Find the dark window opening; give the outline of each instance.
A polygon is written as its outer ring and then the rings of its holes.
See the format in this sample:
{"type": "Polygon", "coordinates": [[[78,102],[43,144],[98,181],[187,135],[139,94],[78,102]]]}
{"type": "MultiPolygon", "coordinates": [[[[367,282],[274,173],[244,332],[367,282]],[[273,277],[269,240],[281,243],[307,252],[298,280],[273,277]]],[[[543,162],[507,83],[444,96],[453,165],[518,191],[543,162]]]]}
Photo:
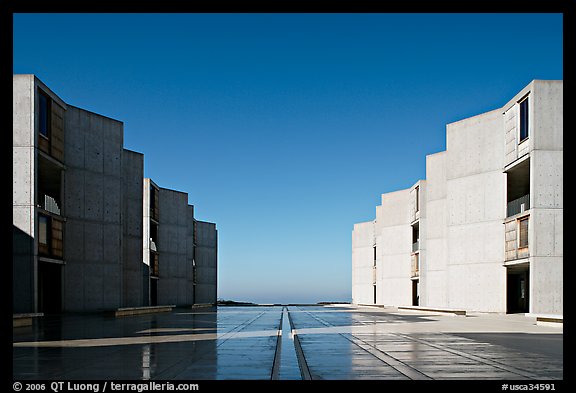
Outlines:
{"type": "Polygon", "coordinates": [[[50,129],[51,117],[50,119],[51,111],[51,100],[43,93],[39,91],[39,133],[48,139],[50,136],[50,129]]]}
{"type": "Polygon", "coordinates": [[[507,182],[507,217],[510,217],[530,209],[530,159],[528,158],[506,172],[507,182]]]}
{"type": "MultiPolygon", "coordinates": [[[[154,244],[155,247],[159,246],[158,245],[158,226],[156,223],[152,222],[150,222],[150,239],[154,244]]],[[[157,249],[152,250],[155,251],[157,251],[157,249]]],[[[152,245],[151,243],[151,247],[152,249],[152,245]]]]}
{"type": "Polygon", "coordinates": [[[38,303],[39,311],[45,313],[58,313],[62,311],[62,298],[61,294],[62,288],[62,269],[61,265],[53,263],[41,262],[38,265],[38,303]]]}
{"type": "Polygon", "coordinates": [[[415,189],[415,211],[418,212],[419,210],[419,187],[418,185],[415,189]]]}
{"type": "Polygon", "coordinates": [[[529,113],[528,98],[527,98],[520,103],[520,137],[519,142],[523,141],[529,137],[529,113]]]}
{"type": "Polygon", "coordinates": [[[43,156],[39,154],[38,157],[38,191],[36,195],[36,204],[43,209],[49,212],[57,215],[61,215],[62,201],[61,194],[63,174],[62,168],[51,162],[43,156]]]}
{"type": "Polygon", "coordinates": [[[413,280],[412,283],[412,305],[415,306],[419,306],[419,280],[413,280]]]}
{"type": "Polygon", "coordinates": [[[415,252],[419,250],[419,223],[415,223],[412,227],[412,252],[415,252]]]}
{"type": "Polygon", "coordinates": [[[375,245],[373,248],[373,266],[376,266],[377,254],[377,250],[375,245]]]}
{"type": "Polygon", "coordinates": [[[529,268],[508,268],[507,277],[507,313],[525,313],[529,312],[529,268]]]}
{"type": "Polygon", "coordinates": [[[158,304],[158,279],[151,279],[150,282],[150,305],[153,306],[157,306],[158,304]]]}

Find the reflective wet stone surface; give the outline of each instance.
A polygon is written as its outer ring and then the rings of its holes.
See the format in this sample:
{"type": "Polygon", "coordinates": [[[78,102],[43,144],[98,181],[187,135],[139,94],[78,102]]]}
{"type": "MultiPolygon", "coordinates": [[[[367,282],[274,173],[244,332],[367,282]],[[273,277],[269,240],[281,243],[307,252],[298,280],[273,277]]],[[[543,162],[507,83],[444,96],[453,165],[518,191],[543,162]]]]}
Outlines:
{"type": "Polygon", "coordinates": [[[67,380],[87,379],[96,380],[270,380],[318,379],[359,380],[456,380],[460,379],[537,380],[558,380],[563,378],[563,327],[538,326],[534,319],[523,315],[470,314],[464,317],[390,309],[342,306],[233,306],[193,309],[177,308],[171,312],[117,318],[98,314],[75,314],[39,318],[32,327],[13,328],[13,379],[18,380],[30,379],[67,380]]]}

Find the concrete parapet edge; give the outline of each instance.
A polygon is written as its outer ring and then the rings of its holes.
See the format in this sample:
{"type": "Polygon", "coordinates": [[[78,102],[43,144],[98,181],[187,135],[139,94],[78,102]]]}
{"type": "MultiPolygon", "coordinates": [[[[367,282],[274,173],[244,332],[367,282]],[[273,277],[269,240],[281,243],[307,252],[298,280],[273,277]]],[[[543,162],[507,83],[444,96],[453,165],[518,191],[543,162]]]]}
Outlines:
{"type": "Polygon", "coordinates": [[[417,306],[398,306],[397,309],[400,310],[417,311],[430,312],[447,314],[451,314],[459,316],[466,316],[466,311],[458,309],[440,308],[427,307],[417,306]]]}
{"type": "Polygon", "coordinates": [[[196,308],[202,308],[213,307],[216,305],[212,303],[199,303],[197,304],[193,304],[192,303],[191,308],[195,309],[196,308]]]}
{"type": "Polygon", "coordinates": [[[543,314],[527,314],[527,316],[531,316],[536,318],[536,324],[539,325],[555,327],[563,327],[563,315],[543,314]]]}
{"type": "Polygon", "coordinates": [[[42,317],[45,315],[42,313],[20,313],[18,314],[13,314],[13,328],[18,327],[32,326],[33,322],[33,319],[38,317],[42,317]]]}
{"type": "Polygon", "coordinates": [[[114,311],[114,316],[117,317],[130,316],[144,314],[166,312],[171,312],[175,305],[163,305],[159,306],[134,307],[120,308],[114,311]]]}

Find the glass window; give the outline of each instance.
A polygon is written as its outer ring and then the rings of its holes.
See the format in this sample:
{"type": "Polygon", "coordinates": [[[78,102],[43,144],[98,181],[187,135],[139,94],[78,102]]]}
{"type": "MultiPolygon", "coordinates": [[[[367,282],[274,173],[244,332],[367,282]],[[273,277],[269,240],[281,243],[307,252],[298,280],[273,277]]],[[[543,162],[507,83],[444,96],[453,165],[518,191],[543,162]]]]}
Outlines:
{"type": "Polygon", "coordinates": [[[528,98],[527,98],[520,103],[520,142],[521,142],[529,137],[529,115],[528,98]]]}
{"type": "Polygon", "coordinates": [[[529,221],[528,218],[524,218],[519,220],[518,226],[519,234],[519,243],[518,247],[521,248],[528,247],[528,225],[529,221]]]}
{"type": "Polygon", "coordinates": [[[44,245],[48,245],[48,237],[49,219],[48,217],[43,215],[39,215],[38,217],[39,223],[38,227],[39,229],[38,239],[39,243],[44,245]]]}

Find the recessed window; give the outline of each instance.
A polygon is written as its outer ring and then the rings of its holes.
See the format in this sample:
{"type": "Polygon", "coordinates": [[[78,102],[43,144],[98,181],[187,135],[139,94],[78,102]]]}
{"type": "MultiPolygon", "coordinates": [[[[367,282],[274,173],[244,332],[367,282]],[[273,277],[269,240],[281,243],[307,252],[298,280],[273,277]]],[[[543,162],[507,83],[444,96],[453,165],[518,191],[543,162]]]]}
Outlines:
{"type": "Polygon", "coordinates": [[[529,137],[529,101],[528,97],[519,103],[520,111],[520,123],[519,125],[520,129],[520,133],[519,142],[523,141],[529,137]]]}
{"type": "Polygon", "coordinates": [[[415,211],[418,212],[419,210],[419,187],[418,185],[415,189],[415,211]]]}
{"type": "Polygon", "coordinates": [[[518,248],[523,248],[528,247],[528,227],[529,221],[528,217],[518,220],[518,248]]]}
{"type": "Polygon", "coordinates": [[[39,215],[38,218],[38,240],[41,245],[48,245],[49,235],[49,219],[48,217],[43,215],[39,215]]]}
{"type": "Polygon", "coordinates": [[[39,95],[39,133],[45,137],[49,139],[50,133],[50,99],[43,93],[39,92],[38,97],[39,95]]]}

